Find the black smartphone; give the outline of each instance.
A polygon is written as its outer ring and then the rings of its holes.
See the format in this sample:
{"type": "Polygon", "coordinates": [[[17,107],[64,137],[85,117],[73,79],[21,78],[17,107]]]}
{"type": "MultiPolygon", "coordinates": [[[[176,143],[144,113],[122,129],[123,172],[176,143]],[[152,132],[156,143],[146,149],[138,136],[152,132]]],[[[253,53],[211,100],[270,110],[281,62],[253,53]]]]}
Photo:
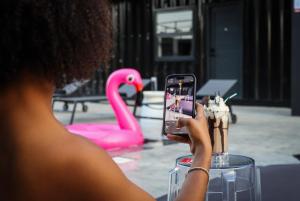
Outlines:
{"type": "Polygon", "coordinates": [[[189,133],[185,127],[177,128],[177,122],[179,118],[195,118],[195,107],[196,79],[195,75],[191,74],[175,74],[167,76],[165,83],[164,107],[163,126],[163,134],[185,135],[189,133]]]}

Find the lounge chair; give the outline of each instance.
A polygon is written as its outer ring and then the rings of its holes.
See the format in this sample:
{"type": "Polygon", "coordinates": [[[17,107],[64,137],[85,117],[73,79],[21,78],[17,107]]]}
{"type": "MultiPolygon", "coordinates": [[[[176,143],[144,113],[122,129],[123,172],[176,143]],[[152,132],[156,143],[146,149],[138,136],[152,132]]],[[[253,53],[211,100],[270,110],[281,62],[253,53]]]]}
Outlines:
{"type": "MultiPolygon", "coordinates": [[[[108,102],[107,98],[103,95],[95,96],[86,96],[82,95],[78,96],[74,96],[73,94],[79,91],[81,87],[84,87],[89,82],[87,81],[83,83],[76,82],[71,84],[56,92],[53,97],[52,104],[52,108],[54,108],[55,103],[58,102],[63,102],[64,104],[64,111],[68,110],[68,105],[73,103],[73,107],[71,116],[69,124],[73,124],[77,106],[77,104],[82,104],[82,109],[85,113],[88,109],[88,108],[85,104],[85,103],[90,102],[97,103],[104,102],[104,103],[108,102]],[[73,89],[71,90],[65,90],[67,89],[73,89]]],[[[141,104],[140,103],[142,100],[142,95],[137,94],[136,89],[132,86],[124,85],[120,87],[119,91],[124,100],[126,101],[127,105],[135,107],[134,108],[134,113],[133,111],[134,115],[136,111],[136,107],[141,104]],[[135,103],[130,105],[127,101],[129,100],[133,100],[135,103]]],[[[151,85],[151,80],[149,79],[143,79],[143,84],[145,89],[151,85]]]]}

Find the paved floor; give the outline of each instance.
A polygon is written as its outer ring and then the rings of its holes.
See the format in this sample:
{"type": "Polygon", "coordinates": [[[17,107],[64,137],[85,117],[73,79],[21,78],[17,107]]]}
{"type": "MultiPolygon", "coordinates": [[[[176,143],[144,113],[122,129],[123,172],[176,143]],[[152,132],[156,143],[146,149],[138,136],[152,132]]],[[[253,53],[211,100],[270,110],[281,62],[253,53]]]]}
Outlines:
{"type": "MultiPolygon", "coordinates": [[[[300,117],[294,117],[290,116],[290,108],[254,107],[235,106],[233,108],[238,117],[237,124],[230,125],[229,136],[229,147],[230,153],[249,156],[255,159],[257,165],[263,166],[275,164],[290,164],[299,163],[300,161],[293,157],[294,154],[300,154],[300,117]]],[[[146,138],[154,140],[139,149],[111,153],[114,159],[119,165],[126,175],[135,183],[154,196],[158,197],[166,193],[168,188],[168,172],[174,165],[175,159],[179,156],[189,153],[189,149],[186,145],[178,144],[173,144],[164,146],[161,140],[161,132],[162,122],[158,120],[141,119],[140,124],[146,138]]],[[[115,122],[113,112],[107,104],[88,104],[89,111],[84,114],[79,106],[75,118],[75,122],[115,122]]],[[[62,105],[57,103],[54,110],[56,117],[66,125],[69,121],[71,112],[62,112],[62,105]]],[[[159,106],[152,106],[155,108],[144,108],[140,113],[144,115],[162,116],[162,108],[159,106]]]]}

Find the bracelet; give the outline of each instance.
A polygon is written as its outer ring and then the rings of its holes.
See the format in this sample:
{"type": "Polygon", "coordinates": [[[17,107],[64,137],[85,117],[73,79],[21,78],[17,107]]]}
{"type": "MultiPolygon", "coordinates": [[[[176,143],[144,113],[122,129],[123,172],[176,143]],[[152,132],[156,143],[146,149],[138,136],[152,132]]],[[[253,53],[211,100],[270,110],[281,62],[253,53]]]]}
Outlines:
{"type": "Polygon", "coordinates": [[[200,167],[194,167],[189,169],[187,174],[188,174],[194,171],[199,170],[204,172],[204,174],[205,172],[208,177],[208,181],[209,179],[209,172],[206,168],[200,167]]]}

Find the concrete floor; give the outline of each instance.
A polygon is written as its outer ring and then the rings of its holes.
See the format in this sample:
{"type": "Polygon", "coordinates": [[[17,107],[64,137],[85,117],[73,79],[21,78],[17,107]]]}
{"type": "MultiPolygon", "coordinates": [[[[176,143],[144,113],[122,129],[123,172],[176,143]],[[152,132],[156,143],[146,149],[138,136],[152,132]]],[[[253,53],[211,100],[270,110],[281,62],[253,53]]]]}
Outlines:
{"type": "MultiPolygon", "coordinates": [[[[299,163],[300,161],[293,157],[294,154],[300,154],[300,117],[294,117],[290,116],[291,111],[287,108],[257,107],[233,106],[234,112],[238,117],[238,124],[231,124],[229,132],[229,152],[233,154],[238,154],[248,156],[254,158],[257,165],[262,166],[277,164],[292,164],[299,163]]],[[[189,153],[189,149],[187,145],[179,144],[163,145],[161,135],[162,122],[158,120],[141,119],[139,121],[144,133],[146,139],[153,139],[153,142],[146,144],[143,148],[110,153],[129,179],[141,187],[155,197],[158,197],[167,193],[168,185],[168,171],[174,167],[175,159],[178,157],[189,153]]],[[[86,114],[81,111],[81,107],[78,108],[75,118],[75,122],[115,122],[113,112],[107,104],[88,103],[89,110],[86,114]]],[[[54,110],[57,119],[66,124],[70,121],[71,112],[62,112],[62,104],[56,103],[54,110]]],[[[146,108],[138,112],[143,115],[151,115],[157,117],[162,116],[162,110],[161,106],[153,106],[154,108],[146,108]]]]}

